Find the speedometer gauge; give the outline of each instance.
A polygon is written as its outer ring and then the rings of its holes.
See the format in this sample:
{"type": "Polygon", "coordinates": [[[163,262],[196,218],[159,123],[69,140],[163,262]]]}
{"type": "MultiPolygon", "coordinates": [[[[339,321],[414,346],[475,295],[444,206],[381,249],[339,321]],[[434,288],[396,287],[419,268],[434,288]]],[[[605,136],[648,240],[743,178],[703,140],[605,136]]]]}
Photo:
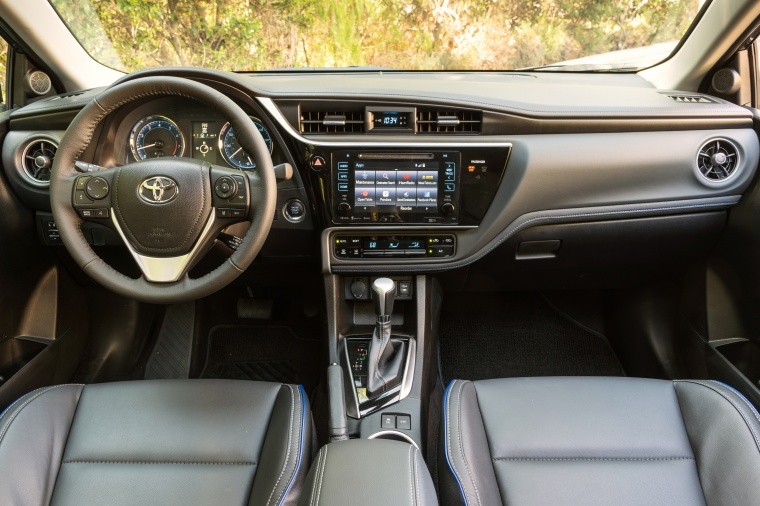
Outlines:
{"type": "MultiPolygon", "coordinates": [[[[256,165],[252,158],[246,153],[238,142],[235,135],[234,130],[228,121],[223,127],[220,132],[219,141],[219,150],[225,159],[231,166],[246,170],[254,169],[256,165]]],[[[266,144],[270,154],[273,152],[273,142],[271,136],[266,128],[261,121],[256,118],[250,118],[259,131],[266,144]]]]}
{"type": "Polygon", "coordinates": [[[130,137],[130,147],[136,160],[169,156],[181,157],[184,151],[184,138],[176,124],[168,118],[161,116],[148,116],[139,121],[133,128],[130,137]]]}

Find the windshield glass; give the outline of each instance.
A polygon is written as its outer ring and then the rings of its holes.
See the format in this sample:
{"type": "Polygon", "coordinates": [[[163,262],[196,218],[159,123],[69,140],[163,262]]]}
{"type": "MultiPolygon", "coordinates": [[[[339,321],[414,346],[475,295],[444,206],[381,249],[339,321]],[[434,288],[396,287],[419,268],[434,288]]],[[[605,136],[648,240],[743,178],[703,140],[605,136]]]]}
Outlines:
{"type": "Polygon", "coordinates": [[[695,18],[704,0],[241,0],[49,0],[75,37],[93,58],[110,67],[126,71],[162,66],[195,66],[240,71],[287,68],[371,66],[403,70],[508,70],[546,66],[545,70],[633,70],[651,65],[668,57],[695,18]]]}

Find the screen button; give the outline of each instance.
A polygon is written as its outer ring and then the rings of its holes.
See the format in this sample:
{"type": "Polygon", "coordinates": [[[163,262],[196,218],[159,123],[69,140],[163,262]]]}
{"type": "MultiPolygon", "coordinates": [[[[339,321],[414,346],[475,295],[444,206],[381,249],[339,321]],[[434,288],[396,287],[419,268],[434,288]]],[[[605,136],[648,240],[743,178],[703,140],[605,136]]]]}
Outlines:
{"type": "Polygon", "coordinates": [[[426,206],[430,205],[435,206],[437,203],[437,196],[438,191],[437,188],[424,186],[420,186],[422,187],[417,188],[417,206],[426,206]]]}
{"type": "Polygon", "coordinates": [[[343,192],[347,192],[348,190],[348,183],[339,183],[338,186],[338,191],[343,192]]]}
{"type": "Polygon", "coordinates": [[[417,181],[419,186],[432,186],[437,187],[438,181],[438,173],[435,171],[419,171],[417,174],[417,181]]]}
{"type": "Polygon", "coordinates": [[[417,206],[417,189],[415,186],[409,187],[404,186],[402,187],[399,183],[399,186],[396,190],[396,199],[397,205],[402,206],[417,206]]]}
{"type": "Polygon", "coordinates": [[[376,186],[395,186],[397,177],[395,171],[387,170],[375,170],[376,186]]]}
{"type": "Polygon", "coordinates": [[[455,190],[455,184],[453,183],[446,183],[445,186],[445,191],[448,192],[454,192],[455,190]]]}
{"type": "Polygon", "coordinates": [[[376,197],[378,205],[395,206],[396,204],[396,188],[392,187],[378,186],[376,189],[376,197]]]}
{"type": "Polygon", "coordinates": [[[349,178],[347,177],[349,176],[347,172],[343,172],[345,173],[338,173],[338,181],[348,181],[349,178]]]}
{"type": "Polygon", "coordinates": [[[417,171],[398,171],[397,176],[397,183],[399,187],[413,186],[417,186],[417,171]]]}
{"type": "Polygon", "coordinates": [[[374,187],[363,187],[357,186],[354,191],[355,195],[355,205],[373,206],[375,205],[376,191],[374,187]]]}
{"type": "Polygon", "coordinates": [[[375,171],[371,170],[356,170],[355,175],[356,185],[373,185],[374,187],[375,181],[375,171]]]}
{"type": "Polygon", "coordinates": [[[347,162],[338,162],[338,170],[341,171],[347,171],[349,168],[349,163],[347,162]]]}

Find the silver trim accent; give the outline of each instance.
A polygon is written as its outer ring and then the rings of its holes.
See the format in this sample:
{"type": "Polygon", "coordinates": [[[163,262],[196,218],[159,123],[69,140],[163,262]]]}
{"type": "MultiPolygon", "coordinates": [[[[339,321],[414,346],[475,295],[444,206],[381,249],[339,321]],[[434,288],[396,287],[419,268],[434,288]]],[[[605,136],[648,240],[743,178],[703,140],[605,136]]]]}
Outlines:
{"type": "Polygon", "coordinates": [[[201,251],[203,245],[213,229],[216,217],[215,208],[212,207],[210,215],[198,239],[190,252],[184,255],[173,257],[151,257],[139,254],[132,246],[123,232],[115,216],[113,208],[111,208],[111,220],[116,230],[122,239],[130,253],[140,268],[147,281],[157,283],[170,283],[178,281],[197,258],[201,251]]]}
{"type": "Polygon", "coordinates": [[[403,433],[396,430],[384,430],[372,434],[366,439],[390,439],[385,437],[389,435],[398,436],[402,439],[408,442],[416,448],[419,449],[419,448],[415,441],[409,436],[403,433]]]}
{"type": "Polygon", "coordinates": [[[273,100],[267,97],[255,97],[279,125],[290,135],[301,142],[308,145],[324,147],[353,148],[414,148],[469,147],[512,147],[512,143],[503,141],[481,141],[469,142],[463,138],[456,141],[448,140],[444,142],[419,141],[409,142],[404,141],[400,142],[362,140],[358,141],[323,141],[315,139],[307,139],[298,133],[282,114],[278,107],[274,104],[273,100]]]}

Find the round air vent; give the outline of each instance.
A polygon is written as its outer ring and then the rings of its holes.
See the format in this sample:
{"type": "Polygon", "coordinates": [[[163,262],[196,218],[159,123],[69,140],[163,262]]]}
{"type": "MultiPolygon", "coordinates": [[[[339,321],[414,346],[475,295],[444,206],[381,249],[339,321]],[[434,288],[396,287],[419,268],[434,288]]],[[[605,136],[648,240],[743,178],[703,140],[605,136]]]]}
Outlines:
{"type": "Polygon", "coordinates": [[[697,156],[697,170],[701,177],[702,182],[711,186],[718,186],[723,184],[735,174],[738,166],[739,158],[738,150],[733,143],[725,139],[714,139],[702,145],[697,156]]]}
{"type": "Polygon", "coordinates": [[[22,159],[22,166],[26,175],[32,183],[38,186],[45,186],[49,185],[52,165],[58,146],[57,144],[47,139],[36,139],[27,144],[23,152],[22,159]]]}

